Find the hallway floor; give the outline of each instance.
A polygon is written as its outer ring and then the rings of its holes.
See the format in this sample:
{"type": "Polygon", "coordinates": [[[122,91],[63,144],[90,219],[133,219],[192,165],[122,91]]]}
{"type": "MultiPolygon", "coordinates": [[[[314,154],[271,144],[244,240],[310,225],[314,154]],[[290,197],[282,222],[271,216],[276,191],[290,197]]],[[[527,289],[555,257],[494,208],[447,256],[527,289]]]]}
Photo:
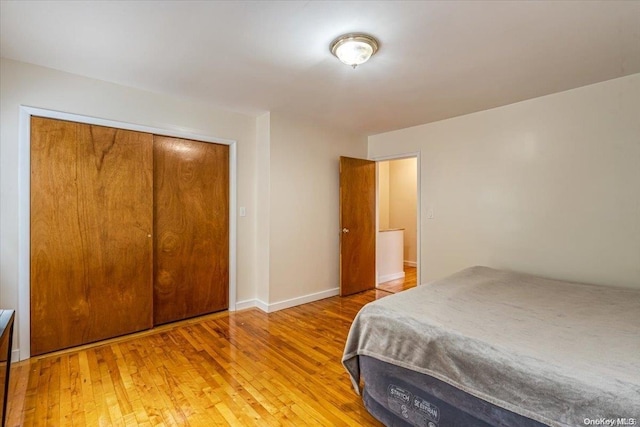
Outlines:
{"type": "Polygon", "coordinates": [[[392,293],[396,293],[408,289],[415,287],[417,284],[417,268],[405,266],[404,268],[405,276],[404,278],[394,280],[379,284],[376,288],[380,290],[392,293]]]}

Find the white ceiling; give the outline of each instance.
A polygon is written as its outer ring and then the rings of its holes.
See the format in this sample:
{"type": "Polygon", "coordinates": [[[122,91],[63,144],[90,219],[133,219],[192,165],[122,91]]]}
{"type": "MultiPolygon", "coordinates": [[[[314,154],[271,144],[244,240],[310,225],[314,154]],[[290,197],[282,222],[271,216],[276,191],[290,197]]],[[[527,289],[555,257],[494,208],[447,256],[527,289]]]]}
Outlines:
{"type": "Polygon", "coordinates": [[[229,110],[256,115],[266,111],[280,111],[312,118],[318,122],[369,135],[451,117],[640,72],[640,1],[428,1],[252,1],[248,2],[198,1],[1,1],[0,17],[1,56],[134,87],[199,100],[229,110]],[[341,33],[366,32],[380,39],[381,49],[371,61],[354,70],[339,62],[329,51],[329,43],[341,33]]]}

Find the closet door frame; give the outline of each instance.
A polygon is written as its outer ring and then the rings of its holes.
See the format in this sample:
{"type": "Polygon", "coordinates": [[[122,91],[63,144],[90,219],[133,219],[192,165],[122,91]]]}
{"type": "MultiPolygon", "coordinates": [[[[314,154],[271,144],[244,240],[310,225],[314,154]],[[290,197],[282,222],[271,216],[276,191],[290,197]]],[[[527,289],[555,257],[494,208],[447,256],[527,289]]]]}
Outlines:
{"type": "Polygon", "coordinates": [[[18,260],[18,308],[17,313],[18,349],[14,350],[11,360],[24,360],[31,357],[30,340],[30,218],[30,193],[31,117],[35,116],[142,132],[171,137],[183,138],[208,143],[229,145],[229,306],[228,311],[236,311],[237,245],[237,145],[237,141],[208,135],[204,135],[128,123],[69,113],[26,106],[20,106],[19,113],[19,133],[18,137],[19,165],[18,190],[19,198],[19,224],[18,237],[19,241],[18,260]]]}

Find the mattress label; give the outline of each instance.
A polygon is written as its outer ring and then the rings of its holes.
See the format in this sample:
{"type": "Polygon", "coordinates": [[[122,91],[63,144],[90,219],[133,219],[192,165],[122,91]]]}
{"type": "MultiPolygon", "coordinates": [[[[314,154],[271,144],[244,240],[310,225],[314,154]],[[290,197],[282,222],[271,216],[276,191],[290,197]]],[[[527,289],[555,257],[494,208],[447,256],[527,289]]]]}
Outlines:
{"type": "Polygon", "coordinates": [[[413,400],[413,407],[416,414],[416,418],[420,418],[421,422],[414,425],[426,426],[431,427],[440,420],[440,411],[438,407],[416,395],[413,400]]]}
{"type": "Polygon", "coordinates": [[[411,404],[413,397],[412,393],[395,385],[389,384],[387,391],[388,408],[408,421],[410,415],[410,411],[412,411],[411,404]]]}
{"type": "Polygon", "coordinates": [[[393,384],[389,384],[387,391],[387,401],[389,409],[406,420],[410,424],[417,427],[436,427],[440,417],[440,411],[437,406],[418,396],[414,396],[411,392],[393,384]]]}

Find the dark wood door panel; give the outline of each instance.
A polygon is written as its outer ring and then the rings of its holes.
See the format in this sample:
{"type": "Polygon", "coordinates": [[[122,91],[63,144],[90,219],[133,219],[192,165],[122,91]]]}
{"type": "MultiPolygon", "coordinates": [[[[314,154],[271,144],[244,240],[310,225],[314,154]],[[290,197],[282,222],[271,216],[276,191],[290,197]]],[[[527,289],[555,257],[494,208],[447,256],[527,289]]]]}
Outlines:
{"type": "Polygon", "coordinates": [[[155,239],[154,276],[154,324],[160,324],[221,310],[228,308],[229,264],[229,146],[167,137],[154,136],[154,190],[155,208],[154,217],[155,239]]]}
{"type": "Polygon", "coordinates": [[[152,220],[153,138],[150,134],[43,118],[33,117],[31,124],[31,354],[36,355],[152,327],[152,220]]]}

